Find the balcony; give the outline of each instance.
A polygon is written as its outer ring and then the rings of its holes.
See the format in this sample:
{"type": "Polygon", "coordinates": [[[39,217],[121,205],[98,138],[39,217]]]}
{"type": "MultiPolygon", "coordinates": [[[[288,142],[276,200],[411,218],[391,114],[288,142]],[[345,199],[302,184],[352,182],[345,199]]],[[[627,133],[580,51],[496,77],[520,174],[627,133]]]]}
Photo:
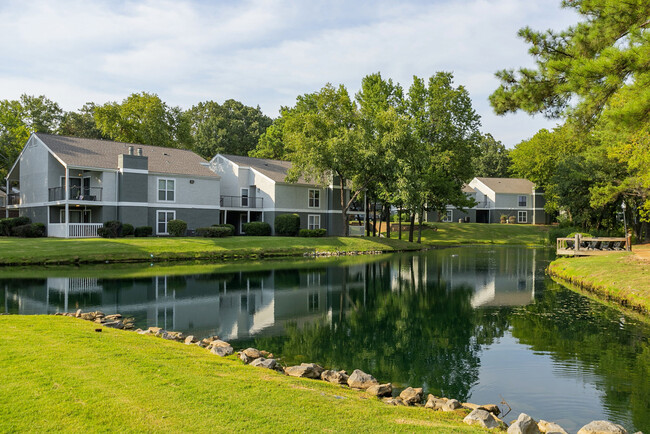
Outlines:
{"type": "Polygon", "coordinates": [[[220,201],[220,206],[226,208],[245,208],[250,209],[263,208],[263,198],[255,198],[244,196],[221,196],[220,201]]]}
{"type": "Polygon", "coordinates": [[[11,193],[7,195],[7,205],[20,205],[21,202],[19,193],[11,193]]]}
{"type": "MultiPolygon", "coordinates": [[[[102,187],[83,187],[73,186],[70,187],[69,198],[70,200],[85,201],[102,201],[102,187]]],[[[58,201],[65,200],[65,187],[54,187],[48,189],[48,197],[49,201],[58,201]]]]}

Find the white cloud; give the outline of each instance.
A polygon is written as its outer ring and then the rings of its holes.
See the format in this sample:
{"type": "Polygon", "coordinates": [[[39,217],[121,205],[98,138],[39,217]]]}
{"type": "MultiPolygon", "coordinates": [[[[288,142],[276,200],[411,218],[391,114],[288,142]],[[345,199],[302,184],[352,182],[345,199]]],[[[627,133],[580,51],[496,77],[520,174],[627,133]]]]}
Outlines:
{"type": "Polygon", "coordinates": [[[466,86],[483,121],[483,129],[509,145],[531,136],[539,128],[554,125],[542,119],[519,115],[496,118],[486,99],[498,84],[493,74],[498,69],[532,64],[526,46],[516,36],[516,30],[526,25],[536,28],[563,28],[575,21],[573,14],[559,9],[559,1],[481,0],[422,2],[303,2],[250,0],[243,2],[174,1],[136,0],[92,2],[78,0],[38,1],[30,2],[10,1],[0,4],[0,51],[4,60],[0,65],[0,98],[17,98],[21,93],[44,94],[69,110],[77,109],[87,101],[102,103],[109,100],[120,100],[137,91],[157,92],[168,104],[188,107],[200,101],[234,98],[250,105],[260,105],[267,114],[275,116],[280,106],[294,104],[296,95],[317,90],[327,82],[345,84],[352,93],[356,91],[363,75],[378,71],[408,87],[413,75],[427,77],[441,70],[454,72],[456,83],[466,86]]]}

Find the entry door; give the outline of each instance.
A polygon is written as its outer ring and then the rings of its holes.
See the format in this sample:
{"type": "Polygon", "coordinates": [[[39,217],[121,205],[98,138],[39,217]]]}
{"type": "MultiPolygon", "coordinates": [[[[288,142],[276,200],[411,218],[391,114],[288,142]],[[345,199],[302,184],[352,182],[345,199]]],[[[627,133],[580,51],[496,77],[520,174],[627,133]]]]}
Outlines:
{"type": "Polygon", "coordinates": [[[240,226],[239,230],[240,234],[243,234],[244,232],[243,227],[246,222],[247,224],[247,214],[243,213],[241,214],[240,215],[240,226]]]}

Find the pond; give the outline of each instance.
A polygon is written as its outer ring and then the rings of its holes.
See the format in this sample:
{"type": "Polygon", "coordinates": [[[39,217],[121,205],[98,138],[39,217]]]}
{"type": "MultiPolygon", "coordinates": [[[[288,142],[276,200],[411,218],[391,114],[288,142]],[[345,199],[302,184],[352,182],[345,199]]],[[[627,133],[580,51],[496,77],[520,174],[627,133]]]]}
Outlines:
{"type": "Polygon", "coordinates": [[[160,268],[161,276],[123,279],[67,277],[0,279],[0,311],[16,314],[44,314],[81,309],[134,316],[138,327],[156,326],[204,337],[217,334],[237,348],[252,346],[279,354],[285,363],[316,362],[329,368],[352,370],[358,368],[398,387],[424,387],[426,392],[481,404],[506,402],[513,410],[504,420],[514,420],[521,411],[535,418],[555,421],[573,433],[590,420],[605,419],[621,424],[631,431],[650,431],[650,326],[554,283],[544,272],[554,253],[550,250],[507,246],[436,249],[425,253],[346,258],[340,262],[313,260],[266,263],[244,271],[172,276],[166,268],[160,268]]]}

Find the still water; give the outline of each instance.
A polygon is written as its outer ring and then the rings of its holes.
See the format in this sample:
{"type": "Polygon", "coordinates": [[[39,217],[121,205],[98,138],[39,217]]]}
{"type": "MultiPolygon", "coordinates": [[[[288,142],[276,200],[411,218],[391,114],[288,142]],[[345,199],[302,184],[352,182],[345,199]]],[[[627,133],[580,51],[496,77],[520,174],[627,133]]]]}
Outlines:
{"type": "Polygon", "coordinates": [[[513,420],[523,411],[537,419],[554,420],[572,433],[591,420],[606,419],[624,425],[629,431],[650,430],[650,327],[558,285],[543,274],[554,253],[550,250],[515,247],[465,247],[379,257],[346,258],[344,263],[314,261],[270,263],[251,271],[128,279],[56,277],[33,279],[0,279],[0,311],[16,314],[41,314],[84,309],[134,316],[137,327],[157,326],[202,337],[216,334],[231,342],[235,348],[253,346],[282,356],[285,363],[316,362],[330,368],[351,370],[359,368],[399,387],[424,387],[427,392],[480,404],[506,401],[513,410],[504,420],[513,420]]]}

